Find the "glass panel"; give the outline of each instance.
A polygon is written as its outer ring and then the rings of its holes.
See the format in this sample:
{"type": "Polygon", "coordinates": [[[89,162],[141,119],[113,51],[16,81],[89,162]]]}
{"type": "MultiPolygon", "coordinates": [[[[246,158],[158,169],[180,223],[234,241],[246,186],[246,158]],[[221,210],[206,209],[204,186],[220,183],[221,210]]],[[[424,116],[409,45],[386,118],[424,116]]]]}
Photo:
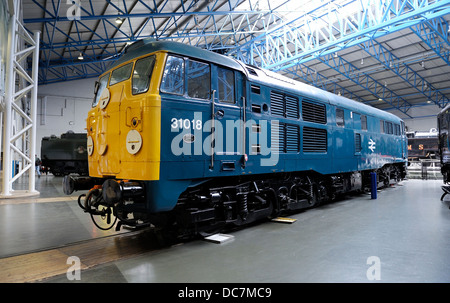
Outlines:
{"type": "Polygon", "coordinates": [[[395,135],[399,136],[401,134],[400,131],[400,125],[396,124],[394,124],[394,127],[395,135]]]}
{"type": "Polygon", "coordinates": [[[220,101],[228,103],[235,103],[234,88],[234,72],[230,70],[218,67],[218,91],[219,101],[220,101]]]}
{"type": "Polygon", "coordinates": [[[361,115],[361,129],[363,130],[367,130],[367,116],[363,115],[361,115]]]}
{"type": "Polygon", "coordinates": [[[166,64],[163,74],[160,90],[162,92],[181,95],[184,94],[184,60],[178,57],[168,56],[166,64]]]}
{"type": "Polygon", "coordinates": [[[116,84],[125,80],[129,79],[133,65],[134,64],[130,63],[128,64],[118,68],[112,72],[110,82],[110,86],[116,84]]]}
{"type": "Polygon", "coordinates": [[[210,97],[211,86],[210,75],[210,69],[209,64],[188,60],[187,70],[188,92],[188,96],[190,97],[202,99],[209,99],[210,97]]]}
{"type": "Polygon", "coordinates": [[[336,122],[337,126],[344,127],[345,123],[344,116],[344,111],[345,110],[337,108],[339,109],[336,109],[336,122]]]}
{"type": "Polygon", "coordinates": [[[148,91],[150,80],[152,74],[153,68],[155,61],[155,56],[150,56],[136,61],[136,62],[132,78],[132,93],[137,94],[144,93],[148,91]]]}
{"type": "Polygon", "coordinates": [[[98,104],[100,96],[104,89],[107,85],[110,73],[109,75],[109,73],[100,78],[100,79],[98,83],[96,83],[96,90],[92,107],[94,107],[98,104]]]}

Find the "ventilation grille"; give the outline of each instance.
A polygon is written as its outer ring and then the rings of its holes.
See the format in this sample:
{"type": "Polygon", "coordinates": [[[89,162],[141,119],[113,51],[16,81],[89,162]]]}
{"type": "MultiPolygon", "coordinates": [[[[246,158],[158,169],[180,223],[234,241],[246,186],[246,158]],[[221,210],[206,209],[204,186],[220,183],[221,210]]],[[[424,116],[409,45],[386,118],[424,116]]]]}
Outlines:
{"type": "Polygon", "coordinates": [[[325,129],[321,129],[308,127],[304,127],[303,130],[303,152],[327,152],[327,130],[325,129]]]}
{"type": "Polygon", "coordinates": [[[318,123],[323,124],[327,124],[326,109],[325,105],[313,103],[312,102],[302,101],[302,116],[304,121],[318,123]]]}
{"type": "Polygon", "coordinates": [[[285,117],[284,116],[284,108],[283,95],[279,93],[271,91],[271,113],[275,116],[285,117]]]}
{"type": "Polygon", "coordinates": [[[288,95],[279,92],[271,91],[271,110],[273,115],[288,118],[299,119],[299,101],[297,97],[288,95]]]}
{"type": "Polygon", "coordinates": [[[285,143],[284,148],[284,152],[288,153],[293,152],[299,152],[300,150],[300,135],[299,126],[297,125],[289,124],[285,124],[284,127],[285,143]]]}
{"type": "Polygon", "coordinates": [[[288,95],[283,96],[285,97],[286,115],[287,118],[291,118],[298,119],[299,117],[299,101],[297,97],[290,96],[288,95]]]}
{"type": "Polygon", "coordinates": [[[285,123],[277,123],[272,124],[273,129],[271,138],[272,146],[272,151],[277,151],[281,153],[296,153],[300,151],[300,129],[298,125],[291,124],[285,123]],[[278,132],[277,132],[275,127],[278,127],[278,132]],[[278,133],[278,136],[275,135],[278,133]]]}
{"type": "Polygon", "coordinates": [[[359,133],[355,133],[355,152],[361,152],[362,148],[361,139],[361,135],[359,133]]]}

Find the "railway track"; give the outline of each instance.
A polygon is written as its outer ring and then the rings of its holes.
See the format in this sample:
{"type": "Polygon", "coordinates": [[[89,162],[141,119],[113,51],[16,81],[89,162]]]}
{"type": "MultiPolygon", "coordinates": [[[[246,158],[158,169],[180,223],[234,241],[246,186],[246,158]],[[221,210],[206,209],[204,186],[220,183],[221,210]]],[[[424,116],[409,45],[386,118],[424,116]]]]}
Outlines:
{"type": "Polygon", "coordinates": [[[144,230],[132,231],[116,235],[82,241],[67,245],[44,250],[7,257],[0,259],[0,283],[29,283],[43,281],[49,278],[65,274],[68,272],[73,264],[69,258],[74,257],[80,258],[80,271],[92,268],[96,266],[145,253],[162,247],[155,233],[148,229],[144,230]]]}

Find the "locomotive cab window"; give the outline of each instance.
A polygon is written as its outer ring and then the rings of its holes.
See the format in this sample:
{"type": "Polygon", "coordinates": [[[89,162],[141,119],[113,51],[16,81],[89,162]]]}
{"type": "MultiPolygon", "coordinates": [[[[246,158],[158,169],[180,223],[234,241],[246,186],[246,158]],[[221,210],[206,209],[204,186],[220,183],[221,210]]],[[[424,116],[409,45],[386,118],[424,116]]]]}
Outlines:
{"type": "Polygon", "coordinates": [[[112,72],[110,82],[110,86],[126,80],[129,79],[133,65],[133,63],[130,63],[116,69],[112,72]]]}
{"type": "Polygon", "coordinates": [[[163,74],[163,78],[162,79],[160,88],[161,92],[180,95],[184,95],[184,62],[183,58],[176,57],[172,56],[168,56],[163,74]]]}
{"type": "Polygon", "coordinates": [[[211,83],[211,75],[210,68],[209,64],[199,62],[191,60],[187,60],[187,86],[188,96],[193,98],[204,99],[210,99],[211,83]]]}
{"type": "Polygon", "coordinates": [[[109,75],[109,73],[100,78],[100,79],[97,83],[96,81],[94,93],[95,95],[92,107],[94,107],[98,104],[99,100],[100,97],[104,89],[105,88],[106,88],[109,78],[110,73],[109,75]]]}
{"type": "Polygon", "coordinates": [[[218,74],[218,91],[219,101],[233,104],[235,103],[234,86],[234,71],[219,67],[217,68],[218,74]]]}
{"type": "Polygon", "coordinates": [[[150,80],[152,73],[155,61],[155,56],[150,56],[136,61],[135,67],[133,72],[132,81],[132,94],[139,94],[147,92],[149,87],[150,80]]]}

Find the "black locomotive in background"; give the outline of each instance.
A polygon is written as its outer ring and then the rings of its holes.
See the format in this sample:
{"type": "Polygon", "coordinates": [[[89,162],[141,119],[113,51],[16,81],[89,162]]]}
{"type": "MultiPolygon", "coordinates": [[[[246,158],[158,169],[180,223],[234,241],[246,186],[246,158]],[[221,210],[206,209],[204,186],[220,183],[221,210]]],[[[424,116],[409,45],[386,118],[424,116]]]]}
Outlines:
{"type": "Polygon", "coordinates": [[[433,128],[428,132],[423,131],[417,132],[408,132],[406,133],[408,140],[408,161],[417,161],[421,159],[439,159],[440,155],[438,133],[437,129],[433,128]]]}
{"type": "Polygon", "coordinates": [[[44,137],[41,143],[41,157],[43,170],[46,170],[56,176],[61,176],[76,173],[80,175],[88,175],[88,165],[86,133],[76,133],[69,131],[66,133],[62,134],[60,138],[56,136],[44,137]]]}

